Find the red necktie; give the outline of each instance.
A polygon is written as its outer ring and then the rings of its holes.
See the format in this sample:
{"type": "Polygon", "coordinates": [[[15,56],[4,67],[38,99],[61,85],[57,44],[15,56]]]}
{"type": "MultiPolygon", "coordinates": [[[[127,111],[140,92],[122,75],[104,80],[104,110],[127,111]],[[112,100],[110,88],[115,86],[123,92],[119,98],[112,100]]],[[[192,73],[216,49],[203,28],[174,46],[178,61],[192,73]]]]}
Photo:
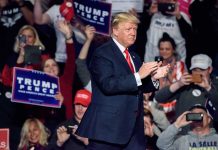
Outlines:
{"type": "Polygon", "coordinates": [[[130,55],[128,49],[125,49],[124,54],[125,52],[126,56],[125,58],[132,72],[133,74],[134,72],[134,68],[130,58],[130,55]]]}

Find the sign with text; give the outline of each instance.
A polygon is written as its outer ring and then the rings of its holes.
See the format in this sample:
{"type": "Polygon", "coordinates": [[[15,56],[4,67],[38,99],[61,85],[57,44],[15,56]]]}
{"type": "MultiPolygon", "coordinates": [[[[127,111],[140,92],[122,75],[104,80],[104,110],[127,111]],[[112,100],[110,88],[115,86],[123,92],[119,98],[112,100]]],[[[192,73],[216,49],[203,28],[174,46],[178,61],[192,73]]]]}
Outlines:
{"type": "Polygon", "coordinates": [[[96,28],[96,32],[101,34],[108,35],[110,34],[110,28],[111,10],[111,4],[109,3],[102,2],[98,1],[84,0],[73,0],[74,9],[75,15],[81,19],[84,24],[93,26],[96,28]]]}
{"type": "Polygon", "coordinates": [[[59,78],[55,76],[52,76],[40,71],[21,68],[15,67],[14,70],[13,82],[12,91],[12,97],[11,101],[14,102],[36,105],[42,106],[59,108],[61,107],[58,99],[57,101],[54,96],[55,96],[58,91],[60,91],[59,80],[59,78]]]}
{"type": "Polygon", "coordinates": [[[124,12],[128,12],[130,10],[134,8],[136,11],[136,12],[140,13],[141,12],[142,14],[144,5],[144,0],[106,0],[106,2],[112,3],[112,13],[124,12]]]}
{"type": "Polygon", "coordinates": [[[9,129],[7,128],[1,128],[0,131],[0,150],[9,150],[9,129]]]}

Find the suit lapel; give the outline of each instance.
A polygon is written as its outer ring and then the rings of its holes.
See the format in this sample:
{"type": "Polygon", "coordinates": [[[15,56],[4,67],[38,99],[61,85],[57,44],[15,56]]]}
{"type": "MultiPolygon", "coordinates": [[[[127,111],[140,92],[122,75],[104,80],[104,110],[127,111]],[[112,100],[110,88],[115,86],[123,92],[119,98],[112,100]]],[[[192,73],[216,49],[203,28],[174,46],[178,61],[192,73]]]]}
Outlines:
{"type": "MultiPolygon", "coordinates": [[[[114,42],[111,38],[112,51],[113,50],[114,51],[114,55],[116,59],[120,62],[121,62],[121,63],[126,70],[131,73],[132,73],[130,68],[125,58],[122,53],[118,47],[114,42]]],[[[139,69],[137,61],[136,57],[137,58],[134,53],[130,52],[131,57],[133,61],[136,71],[139,69]]]]}

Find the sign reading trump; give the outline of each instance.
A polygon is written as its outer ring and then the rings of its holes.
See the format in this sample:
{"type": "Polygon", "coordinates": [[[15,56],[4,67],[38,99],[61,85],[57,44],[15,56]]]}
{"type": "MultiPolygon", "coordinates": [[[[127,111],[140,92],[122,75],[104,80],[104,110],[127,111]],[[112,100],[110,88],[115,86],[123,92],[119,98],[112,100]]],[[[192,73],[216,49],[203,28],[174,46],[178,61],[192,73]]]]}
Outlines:
{"type": "Polygon", "coordinates": [[[74,11],[76,16],[80,18],[85,24],[88,24],[95,27],[96,28],[96,32],[101,34],[108,35],[110,34],[110,28],[111,10],[111,4],[109,3],[102,2],[98,1],[84,0],[73,0],[74,11]]]}
{"type": "Polygon", "coordinates": [[[60,104],[58,99],[57,101],[55,98],[56,93],[61,90],[60,89],[59,82],[59,78],[54,76],[52,76],[40,71],[32,70],[21,68],[15,67],[14,70],[13,84],[12,91],[12,97],[11,101],[14,102],[23,103],[27,104],[43,106],[50,107],[60,108],[60,104]]]}

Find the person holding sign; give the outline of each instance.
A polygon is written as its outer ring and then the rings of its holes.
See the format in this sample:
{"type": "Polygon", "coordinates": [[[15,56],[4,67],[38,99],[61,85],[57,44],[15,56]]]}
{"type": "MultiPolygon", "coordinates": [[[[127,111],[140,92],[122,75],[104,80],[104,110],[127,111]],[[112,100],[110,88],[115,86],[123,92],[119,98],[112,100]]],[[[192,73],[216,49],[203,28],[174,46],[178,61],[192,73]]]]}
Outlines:
{"type": "Polygon", "coordinates": [[[92,100],[76,132],[77,135],[83,137],[87,137],[89,140],[88,150],[134,150],[132,149],[141,150],[145,150],[144,126],[143,121],[143,109],[142,92],[156,90],[159,84],[158,79],[165,76],[167,73],[169,66],[159,67],[162,64],[157,62],[142,63],[137,55],[132,52],[128,52],[128,48],[135,42],[137,28],[139,21],[135,16],[129,13],[122,12],[115,15],[112,21],[112,38],[106,43],[94,51],[90,65],[90,69],[92,85],[92,100]]]}

